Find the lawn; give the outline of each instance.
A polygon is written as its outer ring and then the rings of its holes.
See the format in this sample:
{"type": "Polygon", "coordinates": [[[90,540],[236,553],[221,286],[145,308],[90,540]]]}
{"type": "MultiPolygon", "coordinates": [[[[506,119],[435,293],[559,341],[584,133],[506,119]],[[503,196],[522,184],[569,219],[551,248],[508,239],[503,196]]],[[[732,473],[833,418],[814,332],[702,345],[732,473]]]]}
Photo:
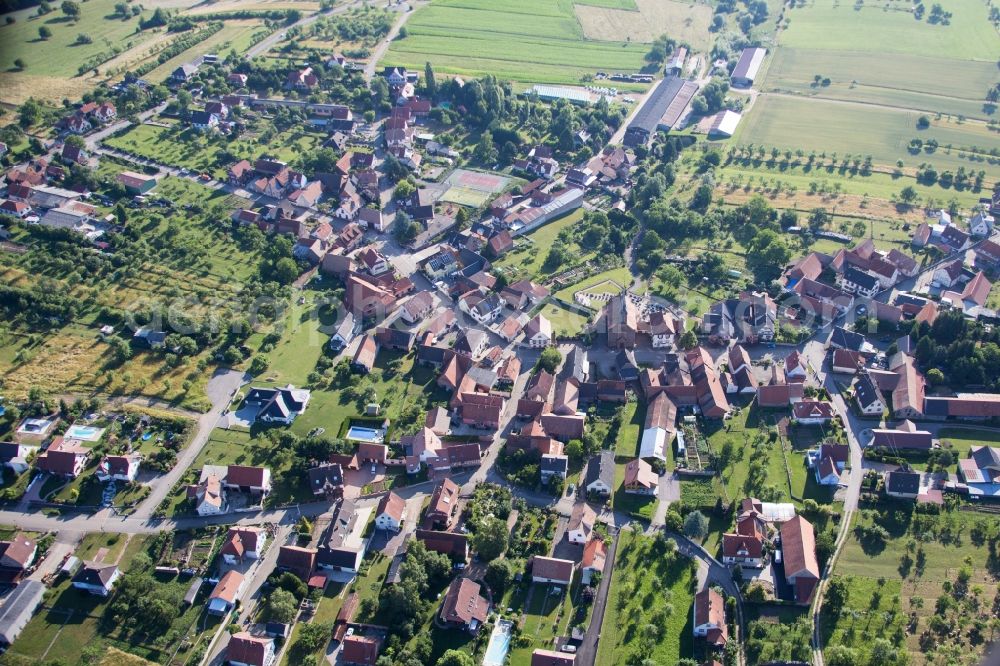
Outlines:
{"type": "Polygon", "coordinates": [[[624,529],[620,535],[613,574],[596,662],[600,666],[641,662],[645,657],[657,664],[676,664],[681,658],[693,657],[692,616],[691,611],[697,581],[693,561],[683,556],[661,550],[655,539],[624,529]],[[653,637],[646,639],[641,629],[648,624],[654,625],[658,630],[653,637]],[[643,653],[642,644],[648,640],[652,649],[643,653]]]}
{"type": "Polygon", "coordinates": [[[973,446],[1000,446],[1000,433],[986,430],[977,430],[973,428],[950,427],[939,430],[938,439],[950,442],[957,459],[966,457],[973,446]]]}
{"type": "Polygon", "coordinates": [[[645,422],[646,412],[645,404],[640,405],[639,401],[631,401],[621,407],[622,412],[621,425],[618,430],[615,443],[615,452],[616,458],[631,459],[637,455],[640,436],[645,422]]]}
{"type": "Polygon", "coordinates": [[[437,71],[467,76],[495,75],[499,78],[524,83],[579,84],[584,76],[599,71],[639,71],[644,65],[645,47],[640,43],[587,40],[574,12],[572,0],[539,3],[534,0],[509,0],[500,5],[489,0],[434,0],[430,5],[419,9],[406,25],[407,37],[394,41],[381,64],[421,69],[429,60],[437,71]]]}
{"type": "MultiPolygon", "coordinates": [[[[579,291],[586,291],[593,287],[595,293],[609,293],[609,289],[613,289],[609,283],[613,282],[625,289],[630,286],[634,280],[628,267],[621,267],[597,274],[561,290],[554,295],[558,298],[570,302],[574,302],[574,294],[579,291]]],[[[596,310],[598,302],[592,304],[596,310]]]]}
{"type": "Polygon", "coordinates": [[[160,163],[180,167],[185,167],[198,172],[208,172],[217,178],[224,178],[228,168],[233,162],[233,158],[253,160],[267,153],[279,160],[290,161],[299,155],[318,149],[326,135],[298,127],[274,134],[274,138],[264,144],[252,135],[235,140],[218,133],[205,133],[177,124],[167,126],[144,124],[133,127],[124,134],[107,139],[105,143],[109,146],[151,159],[160,163]]]}
{"type": "Polygon", "coordinates": [[[446,395],[436,386],[436,375],[431,368],[416,365],[414,354],[403,355],[399,352],[384,351],[379,354],[374,371],[367,376],[351,375],[349,386],[340,389],[332,387],[314,390],[307,411],[295,420],[291,430],[300,435],[304,435],[317,428],[323,428],[328,437],[337,437],[345,429],[347,421],[351,418],[361,416],[365,401],[365,394],[371,389],[382,408],[381,416],[398,426],[401,415],[418,407],[421,420],[424,410],[446,400],[446,395]],[[395,369],[395,361],[400,362],[395,369]]]}
{"type": "MultiPolygon", "coordinates": [[[[836,564],[835,574],[865,580],[869,587],[880,579],[897,587],[901,606],[899,610],[905,616],[915,612],[918,619],[916,631],[907,634],[906,643],[912,663],[937,663],[920,644],[919,637],[936,613],[934,601],[946,591],[946,586],[954,586],[962,568],[968,568],[971,588],[970,605],[963,607],[962,616],[970,618],[988,611],[994,594],[988,592],[984,602],[972,603],[976,588],[994,590],[999,572],[989,544],[996,539],[997,523],[994,514],[971,511],[946,511],[939,515],[915,513],[912,504],[904,502],[883,502],[883,511],[876,515],[866,509],[856,523],[866,528],[876,523],[887,529],[887,540],[862,539],[853,529],[836,564]]],[[[935,636],[929,647],[953,658],[949,663],[976,663],[981,648],[969,646],[965,633],[955,633],[958,638],[935,636]]],[[[848,601],[851,608],[864,608],[867,600],[862,593],[848,601]]]]}
{"type": "Polygon", "coordinates": [[[335,324],[336,312],[323,306],[324,299],[315,292],[305,292],[305,303],[297,302],[288,307],[282,323],[281,338],[270,351],[259,349],[267,355],[270,362],[266,371],[258,380],[277,385],[293,384],[298,386],[305,385],[309,374],[314,371],[326,345],[329,341],[329,336],[325,331],[335,324]]]}
{"type": "Polygon", "coordinates": [[[849,612],[842,613],[836,618],[830,617],[829,613],[824,614],[822,626],[824,644],[828,646],[843,646],[855,650],[860,663],[866,663],[872,645],[876,639],[901,637],[905,635],[906,618],[902,613],[900,601],[901,586],[899,580],[878,579],[858,576],[846,576],[841,579],[847,583],[849,612]]]}
{"type": "Polygon", "coordinates": [[[524,647],[511,648],[509,662],[513,666],[526,666],[531,663],[531,653],[536,648],[553,649],[555,638],[563,634],[573,613],[573,606],[572,602],[574,585],[570,590],[559,589],[563,591],[558,595],[550,594],[551,586],[540,584],[533,584],[529,590],[530,600],[523,613],[523,624],[521,624],[521,635],[529,638],[532,642],[524,647]]]}
{"type": "Polygon", "coordinates": [[[539,313],[546,317],[551,322],[555,336],[560,338],[567,337],[573,337],[583,334],[590,323],[590,318],[561,306],[559,304],[550,302],[540,308],[539,313]]]}
{"type": "Polygon", "coordinates": [[[769,95],[759,97],[738,128],[734,143],[760,145],[785,149],[871,156],[876,164],[893,165],[899,160],[913,166],[925,162],[931,163],[939,170],[963,167],[977,171],[986,165],[968,160],[966,150],[985,155],[991,150],[1000,149],[1000,138],[989,131],[984,123],[973,121],[960,122],[946,118],[932,119],[929,129],[919,130],[915,126],[921,113],[913,110],[879,107],[826,100],[769,95]],[[937,140],[940,147],[932,154],[911,155],[908,149],[910,139],[937,140]]]}
{"type": "MultiPolygon", "coordinates": [[[[585,211],[582,207],[549,223],[527,234],[523,238],[529,240],[530,244],[521,242],[524,246],[506,254],[497,264],[501,268],[509,268],[529,279],[536,279],[545,277],[548,271],[543,269],[549,250],[562,230],[575,226],[582,220],[585,211]]],[[[594,252],[586,250],[571,242],[567,247],[576,261],[581,262],[594,257],[594,252]]]]}
{"type": "MultiPolygon", "coordinates": [[[[139,17],[130,17],[126,20],[116,17],[114,7],[116,0],[90,0],[80,4],[80,19],[74,23],[59,10],[59,3],[53,3],[53,11],[41,17],[34,17],[38,9],[34,7],[6,14],[15,22],[0,26],[0,41],[4,46],[0,54],[0,99],[5,102],[19,103],[30,95],[54,101],[67,97],[74,100],[99,81],[90,75],[78,77],[78,67],[106,53],[102,61],[111,57],[110,48],[116,47],[126,50],[151,38],[156,33],[149,31],[136,34],[139,17]],[[40,40],[39,30],[43,26],[53,33],[47,40],[40,40]],[[88,35],[92,39],[90,44],[75,44],[80,34],[88,35]],[[13,63],[17,59],[23,59],[28,67],[19,72],[13,63]]],[[[148,9],[142,14],[148,16],[153,10],[148,9]]]]}

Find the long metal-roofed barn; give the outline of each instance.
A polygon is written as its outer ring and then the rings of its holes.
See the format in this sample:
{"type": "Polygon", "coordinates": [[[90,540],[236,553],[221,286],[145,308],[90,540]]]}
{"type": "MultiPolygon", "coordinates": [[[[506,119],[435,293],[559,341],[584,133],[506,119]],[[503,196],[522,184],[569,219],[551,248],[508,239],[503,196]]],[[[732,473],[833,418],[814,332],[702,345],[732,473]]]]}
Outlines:
{"type": "Polygon", "coordinates": [[[739,59],[731,75],[731,84],[737,87],[751,87],[757,76],[766,54],[766,49],[757,47],[759,48],[747,48],[743,50],[739,59]]]}
{"type": "Polygon", "coordinates": [[[658,129],[671,129],[677,122],[698,89],[697,84],[674,76],[668,76],[658,83],[628,127],[624,137],[624,144],[628,146],[646,145],[658,129]]]}

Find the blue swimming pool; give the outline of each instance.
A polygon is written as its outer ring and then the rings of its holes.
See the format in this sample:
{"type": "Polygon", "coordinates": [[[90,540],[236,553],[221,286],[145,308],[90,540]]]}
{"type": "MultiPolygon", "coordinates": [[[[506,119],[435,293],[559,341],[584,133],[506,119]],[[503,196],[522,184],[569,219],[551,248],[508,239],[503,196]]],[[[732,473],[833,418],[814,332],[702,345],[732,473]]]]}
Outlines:
{"type": "Polygon", "coordinates": [[[512,636],[512,629],[513,623],[505,620],[499,620],[494,627],[483,661],[483,666],[503,666],[506,655],[509,650],[512,636]]]}
{"type": "Polygon", "coordinates": [[[105,429],[92,426],[87,426],[73,425],[65,432],[65,437],[85,441],[94,441],[99,440],[105,429]]]}
{"type": "Polygon", "coordinates": [[[354,441],[358,441],[370,443],[376,443],[381,442],[382,438],[380,432],[376,429],[358,426],[350,426],[345,438],[354,441]]]}

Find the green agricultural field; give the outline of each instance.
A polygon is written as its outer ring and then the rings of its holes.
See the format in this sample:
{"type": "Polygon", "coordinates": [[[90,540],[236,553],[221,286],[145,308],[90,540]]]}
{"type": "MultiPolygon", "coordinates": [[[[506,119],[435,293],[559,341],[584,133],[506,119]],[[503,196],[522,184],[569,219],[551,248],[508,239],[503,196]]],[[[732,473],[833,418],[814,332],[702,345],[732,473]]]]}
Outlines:
{"type": "Polygon", "coordinates": [[[499,78],[522,83],[547,83],[578,84],[583,76],[599,71],[637,71],[643,67],[646,49],[639,43],[587,41],[573,10],[572,0],[558,0],[542,3],[532,0],[510,0],[499,5],[488,0],[435,0],[429,6],[419,9],[406,25],[407,36],[392,43],[383,63],[421,69],[428,60],[440,71],[466,76],[495,75],[499,78]]]}
{"type": "MultiPolygon", "coordinates": [[[[813,168],[789,166],[783,167],[780,162],[772,165],[769,160],[761,162],[755,160],[750,163],[732,162],[722,167],[717,188],[728,200],[741,190],[748,194],[757,192],[776,199],[772,205],[810,210],[816,207],[835,208],[842,195],[888,200],[898,195],[904,187],[912,186],[923,201],[930,199],[949,201],[954,198],[963,206],[975,205],[982,193],[967,189],[945,188],[936,183],[930,186],[918,183],[915,177],[908,175],[895,176],[891,173],[875,172],[868,176],[842,171],[838,165],[813,168]],[[774,191],[780,183],[780,191],[774,191]]],[[[978,163],[969,163],[965,168],[985,169],[988,178],[996,176],[994,167],[978,163]]],[[[914,156],[908,153],[904,163],[914,167],[927,157],[933,161],[934,156],[914,156]]]]}
{"type": "MultiPolygon", "coordinates": [[[[198,410],[206,405],[203,388],[212,370],[198,369],[197,364],[203,357],[208,364],[209,352],[185,359],[175,367],[166,366],[164,353],[139,352],[120,366],[114,362],[111,348],[96,335],[102,308],[128,310],[148,304],[172,305],[174,312],[204,314],[211,303],[227,304],[236,297],[243,281],[255,273],[260,260],[256,253],[243,249],[217,220],[224,219],[233,208],[246,204],[243,200],[183,179],[163,176],[152,195],[172,201],[176,208],[128,209],[129,227],[150,244],[149,253],[138,255],[134,265],[108,276],[83,275],[79,267],[52,260],[50,244],[23,236],[20,240],[32,242],[32,250],[24,255],[0,254],[0,277],[10,285],[24,286],[41,276],[53,280],[54,287],[78,295],[84,305],[75,321],[36,338],[9,361],[0,363],[0,373],[8,396],[23,396],[34,386],[50,394],[70,392],[88,393],[97,390],[106,394],[140,394],[183,403],[198,410]],[[200,206],[201,214],[182,208],[191,205],[200,206]]],[[[119,171],[104,163],[101,170],[119,171]]],[[[225,313],[217,307],[216,315],[225,313]]]]}
{"type": "Polygon", "coordinates": [[[19,102],[31,95],[52,100],[77,97],[87,88],[94,84],[85,77],[78,77],[78,67],[102,53],[110,53],[111,47],[119,47],[126,50],[149,39],[154,32],[136,33],[139,17],[130,17],[126,20],[116,17],[114,7],[116,0],[91,0],[79,4],[81,11],[79,20],[73,23],[59,8],[60,3],[51,3],[54,11],[41,17],[35,17],[36,7],[7,14],[14,22],[0,26],[0,89],[0,100],[19,102]],[[40,39],[39,29],[43,27],[51,31],[51,36],[44,41],[40,39]],[[25,61],[26,69],[19,72],[13,63],[17,58],[25,61]],[[90,37],[90,44],[75,44],[80,34],[90,37]]]}
{"type": "Polygon", "coordinates": [[[924,55],[894,54],[890,57],[864,52],[782,47],[776,51],[770,64],[763,88],[811,96],[869,103],[900,108],[959,115],[982,119],[991,118],[983,109],[985,92],[997,81],[998,70],[993,62],[937,58],[924,55]],[[815,75],[831,79],[829,85],[815,85],[815,75]]]}
{"type": "Polygon", "coordinates": [[[173,58],[160,65],[149,73],[145,78],[154,82],[162,82],[180,65],[208,53],[228,53],[231,49],[241,54],[248,49],[255,34],[266,30],[261,22],[256,20],[227,20],[221,30],[210,37],[173,58]]]}
{"type": "MultiPolygon", "coordinates": [[[[973,511],[944,511],[939,515],[917,513],[912,502],[882,502],[878,514],[871,510],[862,511],[856,523],[866,529],[876,524],[886,529],[887,537],[874,539],[860,534],[853,528],[836,565],[834,574],[866,581],[872,587],[882,578],[899,592],[882,595],[887,599],[899,593],[901,616],[916,615],[916,629],[906,633],[905,643],[913,664],[945,663],[968,664],[978,663],[980,648],[971,646],[966,631],[954,631],[956,618],[961,617],[966,621],[983,617],[993,603],[999,571],[991,551],[996,548],[997,526],[995,515],[973,511]],[[931,644],[937,656],[921,643],[920,635],[931,627],[934,616],[945,614],[936,610],[938,597],[946,595],[949,584],[954,590],[963,576],[963,568],[969,575],[966,585],[970,591],[959,610],[949,610],[946,619],[947,637],[933,632],[931,644]]],[[[852,591],[846,607],[861,610],[856,632],[860,635],[866,616],[868,596],[860,593],[855,596],[852,591]]],[[[836,637],[830,638],[832,623],[824,622],[826,645],[838,644],[836,637]]]]}
{"type": "Polygon", "coordinates": [[[871,156],[876,164],[895,165],[898,160],[914,166],[924,162],[934,165],[938,170],[963,168],[976,171],[986,169],[988,181],[996,180],[997,168],[989,166],[985,161],[970,161],[965,151],[985,154],[992,150],[1000,150],[1000,136],[989,131],[985,124],[972,121],[962,123],[946,119],[932,119],[930,128],[921,131],[915,126],[922,113],[918,112],[827,100],[798,98],[780,95],[764,95],[758,98],[738,129],[734,142],[744,145],[761,145],[787,150],[844,155],[871,156]],[[938,140],[939,147],[933,154],[912,155],[908,150],[909,142],[914,138],[938,140]]]}
{"type": "Polygon", "coordinates": [[[691,608],[697,583],[693,561],[674,553],[669,553],[653,539],[624,529],[619,538],[617,553],[596,662],[600,666],[642,662],[639,654],[657,664],[675,664],[682,658],[693,657],[692,617],[691,608]],[[642,627],[653,624],[658,630],[654,636],[643,635],[642,627]],[[652,648],[643,651],[643,643],[652,648]]]}
{"type": "Polygon", "coordinates": [[[988,6],[979,0],[953,0],[944,9],[953,13],[949,25],[933,25],[927,22],[927,15],[919,22],[911,12],[913,5],[907,0],[892,0],[860,6],[829,0],[815,0],[806,6],[788,10],[789,26],[781,34],[779,42],[783,47],[911,55],[942,54],[953,59],[992,62],[996,60],[1000,39],[988,19],[988,6]]]}
{"type": "Polygon", "coordinates": [[[695,50],[704,51],[710,50],[714,38],[710,30],[713,13],[710,4],[673,0],[624,0],[620,2],[597,3],[576,1],[574,9],[587,39],[612,41],[650,42],[662,34],[667,34],[679,42],[690,44],[695,50]]]}

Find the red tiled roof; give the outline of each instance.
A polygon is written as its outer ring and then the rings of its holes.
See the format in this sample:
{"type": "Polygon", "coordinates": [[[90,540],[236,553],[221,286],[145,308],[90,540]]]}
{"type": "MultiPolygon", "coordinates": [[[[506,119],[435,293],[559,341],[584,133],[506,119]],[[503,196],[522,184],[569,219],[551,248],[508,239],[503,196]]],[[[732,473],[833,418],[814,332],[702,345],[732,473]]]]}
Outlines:
{"type": "Polygon", "coordinates": [[[230,485],[260,487],[264,485],[267,469],[262,467],[235,465],[229,465],[227,469],[226,483],[230,485]]]}
{"type": "Polygon", "coordinates": [[[400,497],[391,491],[383,496],[378,505],[376,512],[376,517],[384,513],[398,522],[402,521],[405,508],[405,501],[400,497]]]}
{"type": "Polygon", "coordinates": [[[815,537],[813,527],[809,522],[800,516],[795,517],[781,524],[780,529],[784,568],[786,579],[799,576],[818,579],[820,574],[815,552],[815,537]]]}
{"type": "Polygon", "coordinates": [[[231,637],[226,650],[226,659],[230,662],[249,664],[253,666],[264,666],[267,653],[267,648],[272,640],[253,636],[247,632],[240,632],[231,637]]]}

